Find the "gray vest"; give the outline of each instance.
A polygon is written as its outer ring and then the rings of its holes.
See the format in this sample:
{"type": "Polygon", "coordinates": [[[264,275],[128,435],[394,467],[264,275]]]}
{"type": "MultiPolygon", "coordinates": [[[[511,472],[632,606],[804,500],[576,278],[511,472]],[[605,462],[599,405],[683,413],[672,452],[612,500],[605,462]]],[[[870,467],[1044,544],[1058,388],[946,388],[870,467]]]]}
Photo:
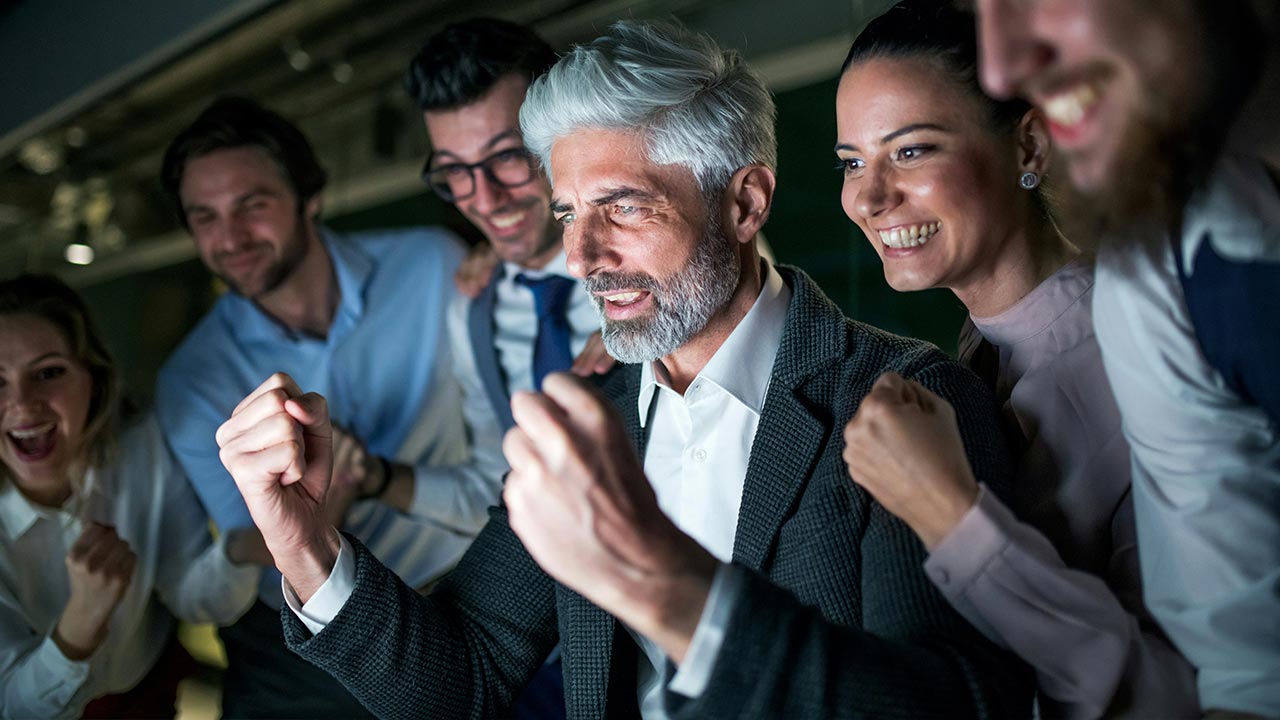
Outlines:
{"type": "Polygon", "coordinates": [[[494,340],[494,309],[497,283],[505,269],[499,264],[481,294],[470,302],[468,314],[468,327],[472,350],[478,373],[504,431],[515,425],[511,412],[507,381],[500,362],[494,340]]]}

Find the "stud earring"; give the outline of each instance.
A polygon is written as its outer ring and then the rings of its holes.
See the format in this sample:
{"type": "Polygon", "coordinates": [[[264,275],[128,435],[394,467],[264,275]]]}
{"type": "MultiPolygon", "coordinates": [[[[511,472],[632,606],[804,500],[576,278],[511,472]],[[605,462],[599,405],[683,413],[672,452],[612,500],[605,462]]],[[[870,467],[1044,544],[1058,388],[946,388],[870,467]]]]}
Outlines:
{"type": "Polygon", "coordinates": [[[1028,190],[1036,189],[1040,182],[1040,178],[1037,173],[1028,171],[1024,173],[1020,176],[1019,183],[1022,188],[1028,190]]]}

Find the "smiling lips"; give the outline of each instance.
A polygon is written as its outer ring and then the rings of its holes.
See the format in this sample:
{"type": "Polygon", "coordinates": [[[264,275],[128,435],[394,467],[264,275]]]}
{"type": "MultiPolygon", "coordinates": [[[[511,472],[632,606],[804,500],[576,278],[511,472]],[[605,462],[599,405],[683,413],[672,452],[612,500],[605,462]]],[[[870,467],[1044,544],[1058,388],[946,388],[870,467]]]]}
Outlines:
{"type": "Polygon", "coordinates": [[[7,437],[13,444],[20,458],[25,461],[30,462],[41,460],[47,457],[53,450],[56,440],[56,422],[49,422],[41,425],[14,429],[7,432],[7,437]]]}
{"type": "Polygon", "coordinates": [[[527,210],[519,210],[519,211],[496,214],[489,216],[488,220],[491,225],[499,230],[507,230],[517,226],[524,221],[527,215],[527,210]]]}
{"type": "Polygon", "coordinates": [[[941,222],[934,222],[914,225],[902,225],[886,231],[878,231],[882,243],[890,248],[901,249],[923,246],[928,240],[940,230],[941,222]]]}
{"type": "Polygon", "coordinates": [[[1057,93],[1046,98],[1041,103],[1044,112],[1051,121],[1063,126],[1070,127],[1078,123],[1084,118],[1088,110],[1099,100],[1099,95],[1096,89],[1090,83],[1082,83],[1065,91],[1057,93]]]}
{"type": "Polygon", "coordinates": [[[611,294],[599,294],[603,299],[615,305],[622,306],[627,306],[635,303],[645,294],[644,290],[611,294]]]}

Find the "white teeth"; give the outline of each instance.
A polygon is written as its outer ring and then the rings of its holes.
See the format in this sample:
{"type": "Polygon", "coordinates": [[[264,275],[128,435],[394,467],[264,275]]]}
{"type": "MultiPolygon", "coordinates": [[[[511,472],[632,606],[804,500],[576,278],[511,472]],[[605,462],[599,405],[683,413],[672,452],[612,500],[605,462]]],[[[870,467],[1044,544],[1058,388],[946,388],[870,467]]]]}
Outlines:
{"type": "Polygon", "coordinates": [[[526,212],[519,212],[519,213],[497,216],[491,216],[489,220],[491,224],[500,229],[506,229],[515,226],[525,219],[526,212]]]}
{"type": "Polygon", "coordinates": [[[1042,104],[1046,116],[1054,123],[1064,126],[1072,126],[1080,122],[1084,117],[1086,113],[1096,102],[1098,98],[1098,93],[1092,85],[1086,83],[1078,85],[1070,90],[1055,95],[1044,100],[1042,104]]]}
{"type": "Polygon", "coordinates": [[[619,305],[628,305],[636,301],[642,296],[643,292],[633,292],[629,293],[623,293],[603,296],[611,303],[619,305]]]}
{"type": "Polygon", "coordinates": [[[941,226],[940,222],[922,224],[900,227],[887,231],[880,231],[879,235],[883,243],[889,247],[898,249],[919,246],[925,244],[931,236],[937,233],[941,226]]]}
{"type": "Polygon", "coordinates": [[[39,437],[53,430],[56,424],[51,422],[44,425],[31,428],[10,430],[9,433],[14,439],[23,440],[39,437]]]}

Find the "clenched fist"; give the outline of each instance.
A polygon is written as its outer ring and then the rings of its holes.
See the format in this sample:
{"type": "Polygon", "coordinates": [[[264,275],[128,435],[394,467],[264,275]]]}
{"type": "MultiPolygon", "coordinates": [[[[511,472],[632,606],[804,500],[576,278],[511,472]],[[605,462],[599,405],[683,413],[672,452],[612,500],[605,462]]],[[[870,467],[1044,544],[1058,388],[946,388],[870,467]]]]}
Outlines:
{"type": "Polygon", "coordinates": [[[316,393],[303,393],[290,376],[277,372],[237,405],[230,419],[219,428],[216,435],[222,462],[234,479],[275,562],[304,603],[327,578],[336,562],[339,545],[335,529],[323,514],[332,466],[332,436],[326,400],[316,393]]]}

